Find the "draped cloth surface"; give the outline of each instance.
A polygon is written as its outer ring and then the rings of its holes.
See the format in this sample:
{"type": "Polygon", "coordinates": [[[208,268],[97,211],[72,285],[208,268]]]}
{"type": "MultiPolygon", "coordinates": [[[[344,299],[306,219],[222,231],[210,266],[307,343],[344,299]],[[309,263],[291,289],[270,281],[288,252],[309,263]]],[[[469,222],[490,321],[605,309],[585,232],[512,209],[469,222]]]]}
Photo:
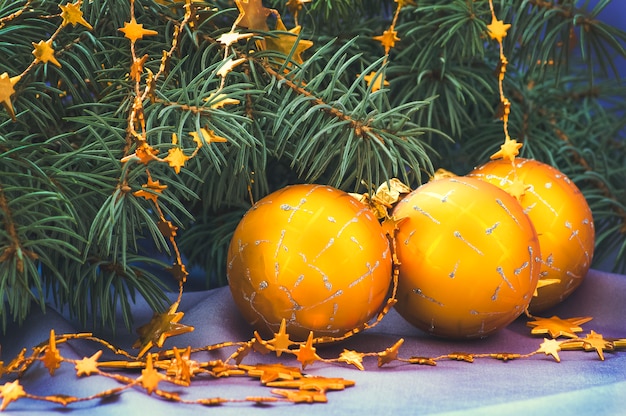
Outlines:
{"type": "MultiPolygon", "coordinates": [[[[365,357],[363,372],[351,365],[317,362],[304,368],[303,373],[315,376],[339,377],[355,381],[355,386],[327,394],[328,404],[299,404],[279,403],[260,406],[253,403],[231,403],[211,408],[170,402],[147,394],[138,387],[111,398],[71,404],[67,407],[26,399],[10,403],[5,412],[9,414],[132,415],[281,415],[291,413],[301,415],[409,415],[440,414],[513,415],[624,414],[626,410],[626,349],[613,351],[605,351],[605,360],[601,361],[595,351],[560,351],[561,362],[557,363],[551,356],[539,354],[527,359],[504,361],[492,359],[476,359],[473,363],[445,360],[438,361],[436,366],[412,365],[395,361],[379,368],[375,357],[365,357]]],[[[437,339],[415,329],[392,310],[380,324],[339,344],[317,348],[317,353],[324,358],[336,358],[345,349],[367,353],[383,351],[401,338],[405,341],[399,351],[399,357],[434,357],[455,352],[476,353],[529,353],[538,349],[543,340],[543,335],[531,335],[525,315],[519,318],[506,328],[485,339],[461,342],[437,339]]],[[[564,318],[590,316],[594,319],[583,325],[582,338],[592,330],[606,338],[626,338],[626,276],[591,270],[578,290],[557,307],[542,313],[542,317],[558,316],[564,318]]],[[[185,292],[179,308],[185,315],[182,323],[196,327],[193,332],[167,339],[164,348],[198,347],[229,341],[247,341],[253,336],[252,328],[243,321],[233,302],[229,289],[225,287],[207,291],[185,292]]],[[[63,364],[51,378],[46,368],[39,363],[25,374],[20,382],[28,393],[39,395],[62,394],[82,397],[120,386],[116,381],[101,376],[77,377],[73,365],[63,364]]],[[[35,311],[22,327],[9,327],[7,333],[1,337],[2,359],[6,364],[24,347],[29,348],[47,340],[51,328],[57,334],[83,332],[81,328],[58,313],[49,310],[44,314],[35,311]]],[[[214,397],[243,398],[250,396],[271,396],[270,389],[247,377],[211,378],[198,376],[189,388],[161,382],[158,388],[176,392],[186,399],[214,397]]],[[[63,357],[78,359],[90,356],[103,347],[88,341],[59,345],[63,357]]],[[[291,355],[263,355],[253,352],[244,359],[245,364],[276,363],[300,368],[300,363],[291,355]]],[[[97,334],[113,344],[134,353],[131,347],[137,336],[122,327],[114,333],[97,334]]],[[[153,314],[145,303],[134,304],[134,319],[137,324],[147,322],[153,314]]],[[[191,358],[199,361],[227,358],[235,349],[229,349],[209,354],[205,352],[191,358]]]]}

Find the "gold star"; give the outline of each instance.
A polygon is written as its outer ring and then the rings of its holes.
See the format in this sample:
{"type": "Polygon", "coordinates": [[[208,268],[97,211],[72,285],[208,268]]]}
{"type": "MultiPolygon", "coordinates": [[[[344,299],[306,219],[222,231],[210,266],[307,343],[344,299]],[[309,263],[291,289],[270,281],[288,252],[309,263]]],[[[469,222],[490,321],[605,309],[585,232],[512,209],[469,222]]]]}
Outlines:
{"type": "Polygon", "coordinates": [[[15,93],[14,85],[21,80],[21,76],[9,77],[8,73],[5,72],[0,75],[0,101],[13,120],[15,121],[15,113],[12,104],[11,100],[11,96],[15,93]]]}
{"type": "Polygon", "coordinates": [[[510,185],[506,187],[506,190],[509,194],[517,199],[517,201],[521,202],[522,198],[525,194],[527,190],[531,188],[531,186],[526,184],[520,178],[515,178],[510,185]]]}
{"type": "Polygon", "coordinates": [[[262,384],[266,384],[278,380],[294,380],[302,377],[302,375],[298,368],[286,366],[280,363],[274,364],[258,364],[253,366],[245,365],[240,365],[239,367],[247,371],[249,376],[254,377],[259,377],[262,384]]]}
{"type": "Polygon", "coordinates": [[[167,188],[167,185],[161,185],[159,180],[154,181],[150,175],[148,175],[148,179],[146,184],[142,185],[142,189],[137,191],[132,194],[137,197],[142,197],[148,200],[152,200],[156,204],[158,196],[167,188]]]}
{"type": "Polygon", "coordinates": [[[544,342],[540,346],[540,347],[537,351],[538,353],[542,352],[547,355],[551,355],[558,362],[560,362],[560,358],[557,352],[561,350],[560,346],[561,342],[554,339],[550,339],[544,338],[544,342]]]}
{"type": "Polygon", "coordinates": [[[312,330],[309,334],[306,344],[300,346],[300,348],[295,352],[297,359],[301,362],[303,370],[307,365],[314,363],[316,361],[322,359],[316,353],[316,349],[313,345],[313,333],[312,330]]]}
{"type": "Polygon", "coordinates": [[[173,303],[168,311],[163,313],[154,315],[150,322],[138,328],[139,339],[133,344],[133,348],[141,348],[138,357],[143,356],[152,346],[162,347],[165,341],[168,337],[182,334],[193,331],[193,327],[178,323],[184,316],[184,312],[177,312],[178,302],[173,303]]]}
{"type": "Polygon", "coordinates": [[[86,357],[76,362],[75,367],[77,373],[75,374],[79,377],[83,375],[89,376],[93,373],[98,373],[98,365],[97,361],[102,354],[102,350],[100,350],[88,358],[86,357]]]}
{"type": "Polygon", "coordinates": [[[298,38],[301,30],[301,26],[297,26],[287,31],[281,19],[279,18],[276,24],[276,31],[289,32],[276,34],[276,37],[268,37],[265,39],[266,43],[266,49],[280,52],[286,55],[289,55],[293,48],[292,60],[300,65],[304,62],[301,55],[303,52],[313,46],[313,41],[298,38]]]}
{"type": "Polygon", "coordinates": [[[564,336],[572,338],[576,338],[575,332],[581,332],[582,328],[579,326],[593,319],[590,317],[582,317],[563,319],[556,316],[549,318],[534,317],[535,321],[531,321],[527,323],[527,326],[532,327],[531,334],[549,334],[552,338],[556,338],[560,336],[564,336]]]}
{"type": "Polygon", "coordinates": [[[595,332],[596,331],[591,330],[591,332],[583,339],[584,343],[583,348],[587,351],[595,350],[599,356],[600,360],[605,360],[603,350],[612,351],[614,350],[613,343],[609,341],[604,339],[602,335],[595,332]]]}
{"type": "Polygon", "coordinates": [[[397,35],[397,31],[390,28],[389,30],[385,30],[382,35],[376,36],[372,38],[380,42],[384,48],[386,54],[388,54],[390,49],[394,47],[396,42],[401,40],[397,35]]]}
{"type": "Polygon", "coordinates": [[[373,71],[363,77],[369,87],[371,87],[372,92],[376,92],[385,86],[389,86],[389,82],[385,79],[383,74],[373,71]]]}
{"type": "Polygon", "coordinates": [[[135,58],[132,63],[130,69],[130,78],[136,82],[139,82],[141,78],[141,75],[143,72],[144,65],[148,58],[148,54],[146,54],[141,58],[135,58]]]}
{"type": "Polygon", "coordinates": [[[262,6],[262,0],[235,0],[236,5],[240,13],[235,23],[235,25],[247,28],[252,31],[269,31],[269,28],[267,24],[267,19],[271,11],[271,10],[262,6]]]}
{"type": "Polygon", "coordinates": [[[62,361],[63,360],[61,356],[59,351],[56,346],[56,339],[54,330],[53,329],[50,331],[50,335],[47,348],[42,359],[43,364],[48,370],[51,376],[54,375],[55,370],[59,368],[62,361]]]}
{"type": "Polygon", "coordinates": [[[229,58],[225,61],[224,61],[217,72],[217,75],[224,77],[236,67],[246,61],[246,58],[241,58],[234,60],[231,58],[229,58]]]}
{"type": "Polygon", "coordinates": [[[249,38],[255,35],[252,33],[247,33],[243,34],[236,32],[231,32],[223,34],[216,40],[219,41],[223,46],[228,47],[234,43],[240,41],[238,40],[249,38]]]}
{"type": "Polygon", "coordinates": [[[288,349],[293,343],[289,338],[289,336],[286,332],[286,320],[283,318],[280,325],[279,332],[275,334],[274,338],[266,342],[273,347],[276,352],[277,357],[281,356],[282,352],[290,350],[288,349]]]}
{"type": "Polygon", "coordinates": [[[216,143],[220,142],[223,143],[229,141],[225,138],[216,134],[213,130],[209,130],[203,127],[200,130],[201,136],[196,132],[190,132],[189,135],[191,135],[198,148],[202,147],[204,143],[210,144],[211,143],[216,143]]]}
{"type": "Polygon", "coordinates": [[[129,22],[125,22],[123,28],[119,28],[118,30],[124,33],[126,38],[128,38],[131,42],[135,42],[145,36],[156,35],[159,33],[154,30],[144,29],[142,24],[138,24],[135,18],[133,16],[129,22]]]}
{"type": "Polygon", "coordinates": [[[401,338],[391,347],[388,348],[383,352],[378,353],[378,368],[397,359],[398,354],[400,346],[404,343],[404,339],[401,338]]]}
{"type": "Polygon", "coordinates": [[[62,25],[63,26],[70,24],[75,27],[77,23],[86,27],[90,30],[94,28],[83,18],[83,13],[80,8],[81,6],[82,0],[80,0],[75,3],[69,3],[66,5],[58,5],[62,11],[61,16],[63,20],[62,25]]]}
{"type": "Polygon", "coordinates": [[[160,373],[154,368],[153,363],[152,354],[149,354],[147,358],[146,367],[141,371],[141,376],[137,379],[141,384],[147,391],[150,396],[158,387],[159,382],[166,378],[164,375],[160,373]]]}
{"type": "Polygon", "coordinates": [[[492,17],[492,21],[487,27],[490,38],[499,41],[497,42],[502,42],[503,38],[506,37],[508,29],[511,27],[511,24],[504,24],[503,21],[498,20],[495,15],[492,17]]]}
{"type": "Polygon", "coordinates": [[[198,363],[190,359],[191,355],[191,348],[189,345],[182,356],[176,347],[173,348],[174,358],[167,369],[167,374],[172,376],[179,382],[186,386],[189,386],[191,382],[191,378],[195,369],[196,371],[199,367],[198,363]]]}
{"type": "Polygon", "coordinates": [[[212,93],[207,97],[202,100],[209,103],[210,108],[214,109],[218,109],[223,107],[227,105],[235,105],[240,103],[240,100],[236,99],[229,98],[226,94],[221,93],[217,94],[216,93],[212,93]]]}
{"type": "Polygon", "coordinates": [[[519,149],[524,145],[522,143],[518,143],[516,140],[506,137],[504,144],[500,145],[500,150],[492,155],[491,155],[490,159],[492,160],[501,158],[510,160],[512,163],[516,157],[519,153],[519,149]]]}
{"type": "Polygon", "coordinates": [[[326,403],[327,399],[326,394],[322,392],[301,390],[272,389],[271,393],[281,396],[293,403],[326,403]]]}
{"type": "Polygon", "coordinates": [[[22,397],[26,397],[26,394],[23,388],[20,384],[18,379],[14,381],[5,383],[3,386],[0,386],[0,397],[2,397],[2,402],[0,406],[0,411],[2,411],[12,402],[16,401],[22,397]]]}
{"type": "Polygon", "coordinates": [[[267,383],[267,386],[271,387],[294,388],[301,390],[324,392],[331,390],[343,390],[347,387],[350,387],[356,385],[354,381],[341,378],[329,378],[321,376],[304,376],[304,377],[289,381],[276,381],[267,383]]]}
{"type": "Polygon", "coordinates": [[[364,354],[356,351],[344,349],[339,358],[338,359],[339,362],[344,362],[353,365],[360,370],[363,371],[364,367],[362,363],[364,354]]]}
{"type": "Polygon", "coordinates": [[[52,45],[52,40],[45,41],[41,40],[38,44],[32,43],[34,49],[32,52],[38,62],[39,61],[45,63],[51,62],[58,67],[61,67],[61,65],[56,59],[54,55],[55,52],[51,45],[52,45]]]}
{"type": "Polygon", "coordinates": [[[533,294],[534,297],[538,296],[538,289],[547,286],[560,283],[561,279],[539,279],[536,287],[533,294]]]}

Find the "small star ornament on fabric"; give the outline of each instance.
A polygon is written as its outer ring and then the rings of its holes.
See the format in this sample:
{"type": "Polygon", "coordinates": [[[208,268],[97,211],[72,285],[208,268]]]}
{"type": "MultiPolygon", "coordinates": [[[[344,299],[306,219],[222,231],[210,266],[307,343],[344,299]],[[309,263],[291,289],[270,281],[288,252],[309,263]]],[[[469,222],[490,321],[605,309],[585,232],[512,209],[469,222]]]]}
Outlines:
{"type": "Polygon", "coordinates": [[[56,346],[56,338],[54,330],[51,330],[48,345],[43,356],[42,361],[44,365],[48,370],[51,376],[53,376],[55,372],[60,366],[60,365],[63,360],[61,356],[59,351],[56,346]]]}
{"type": "Polygon", "coordinates": [[[592,317],[581,317],[562,319],[557,316],[553,316],[549,318],[534,317],[534,321],[527,322],[527,326],[532,327],[531,334],[548,334],[553,338],[557,338],[561,336],[576,338],[575,333],[582,331],[581,325],[593,319],[592,317]]]}
{"type": "Polygon", "coordinates": [[[77,377],[84,376],[88,376],[99,371],[98,368],[98,360],[102,354],[102,350],[99,350],[90,357],[85,357],[82,359],[77,361],[75,365],[76,373],[77,377]]]}
{"type": "Polygon", "coordinates": [[[183,312],[177,311],[178,303],[174,302],[168,311],[160,314],[155,314],[150,322],[138,329],[139,339],[134,343],[133,348],[142,348],[138,354],[139,357],[143,356],[152,346],[162,347],[168,337],[183,334],[194,330],[194,327],[178,323],[184,316],[183,312]]]}
{"type": "Polygon", "coordinates": [[[544,338],[544,342],[540,346],[537,352],[542,352],[547,355],[551,355],[557,362],[561,361],[557,351],[561,350],[560,346],[561,342],[554,339],[550,339],[544,338]]]}
{"type": "Polygon", "coordinates": [[[12,402],[16,401],[21,398],[25,397],[27,395],[19,381],[19,379],[17,379],[12,382],[8,382],[1,386],[0,387],[0,397],[2,398],[2,402],[0,405],[0,411],[2,411],[12,402]]]}

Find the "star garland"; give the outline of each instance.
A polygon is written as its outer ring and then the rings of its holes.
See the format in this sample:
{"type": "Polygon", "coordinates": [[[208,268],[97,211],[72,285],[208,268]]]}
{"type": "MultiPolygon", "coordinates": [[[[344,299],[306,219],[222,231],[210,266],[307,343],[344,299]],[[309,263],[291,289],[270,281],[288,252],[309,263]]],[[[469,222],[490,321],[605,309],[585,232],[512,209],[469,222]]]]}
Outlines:
{"type": "MultiPolygon", "coordinates": [[[[59,34],[66,26],[71,25],[74,27],[78,24],[83,26],[90,30],[93,28],[83,17],[81,9],[82,0],[78,0],[74,3],[58,6],[63,11],[59,14],[62,20],[56,30],[52,33],[48,39],[37,42],[32,42],[34,59],[26,69],[20,74],[11,77],[7,72],[0,74],[0,102],[14,122],[16,117],[11,98],[16,92],[14,88],[17,83],[21,80],[38,64],[45,64],[50,63],[61,68],[61,64],[57,59],[55,54],[56,52],[53,46],[55,40],[59,34]]],[[[28,0],[21,9],[1,19],[0,20],[0,27],[17,18],[26,10],[30,8],[32,0],[28,0]]]]}
{"type": "Polygon", "coordinates": [[[508,62],[503,50],[503,40],[506,36],[511,24],[506,24],[497,18],[493,4],[493,0],[489,1],[492,19],[491,23],[487,25],[488,34],[491,39],[497,41],[499,46],[499,64],[497,70],[499,95],[500,97],[501,115],[500,117],[503,122],[503,127],[505,139],[498,152],[494,153],[490,159],[497,159],[502,158],[507,159],[513,162],[515,158],[519,153],[519,149],[522,147],[522,143],[519,143],[515,140],[510,138],[508,127],[508,123],[511,103],[504,93],[503,84],[507,68],[508,62]]]}
{"type": "MultiPolygon", "coordinates": [[[[348,379],[307,374],[303,373],[304,369],[318,362],[334,365],[351,366],[360,371],[366,371],[366,360],[375,359],[377,368],[396,362],[402,365],[437,366],[440,361],[453,361],[471,364],[479,360],[490,359],[504,362],[549,355],[556,363],[561,362],[560,351],[572,351],[595,352],[600,360],[606,360],[605,353],[626,349],[626,339],[607,339],[592,330],[583,337],[573,334],[582,331],[581,325],[589,321],[589,317],[562,319],[554,316],[550,318],[536,318],[527,325],[533,327],[532,334],[546,335],[534,351],[523,353],[515,352],[477,353],[455,352],[432,357],[416,356],[403,357],[400,352],[405,339],[400,338],[392,345],[380,351],[366,352],[345,349],[336,357],[324,358],[315,350],[316,340],[311,332],[306,342],[291,342],[283,324],[273,338],[265,340],[256,331],[250,340],[242,342],[229,341],[193,349],[189,346],[182,350],[176,348],[135,356],[89,333],[80,333],[56,335],[52,329],[48,340],[33,348],[33,352],[27,356],[24,348],[8,365],[0,360],[0,377],[11,376],[16,378],[0,386],[0,412],[12,403],[22,399],[40,400],[65,406],[78,402],[98,400],[120,394],[128,389],[138,390],[165,400],[188,404],[213,405],[247,402],[254,405],[280,402],[303,403],[327,403],[327,393],[355,386],[355,382],[348,379]],[[78,377],[102,376],[116,380],[122,386],[99,392],[90,396],[78,397],[60,393],[46,396],[39,396],[28,393],[20,379],[25,373],[38,365],[45,367],[52,377],[62,365],[72,365],[78,377]],[[252,396],[241,399],[218,397],[205,397],[193,400],[185,399],[178,388],[168,390],[162,385],[192,386],[195,380],[235,377],[258,379],[261,385],[270,388],[270,395],[252,396]],[[300,368],[279,363],[259,364],[244,364],[243,360],[253,351],[262,354],[274,353],[279,358],[281,354],[292,355],[300,364],[300,368]],[[83,340],[93,342],[102,348],[90,356],[79,359],[64,358],[62,345],[83,340]],[[197,361],[194,357],[200,352],[235,349],[225,360],[197,361]],[[118,356],[119,360],[101,360],[104,348],[118,356]],[[136,376],[128,375],[129,371],[137,371],[136,376]],[[124,370],[123,374],[114,370],[124,370]]],[[[175,335],[176,330],[171,330],[169,335],[175,335]]]]}

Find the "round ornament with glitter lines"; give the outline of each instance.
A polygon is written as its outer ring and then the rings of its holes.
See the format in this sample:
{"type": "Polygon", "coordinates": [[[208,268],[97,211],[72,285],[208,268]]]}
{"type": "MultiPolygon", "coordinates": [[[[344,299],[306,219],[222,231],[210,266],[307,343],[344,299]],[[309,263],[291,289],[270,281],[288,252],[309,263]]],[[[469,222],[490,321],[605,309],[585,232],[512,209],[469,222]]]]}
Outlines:
{"type": "Polygon", "coordinates": [[[395,245],[400,266],[396,310],[408,321],[419,329],[440,337],[462,339],[484,337],[506,326],[524,312],[532,298],[539,278],[541,259],[539,242],[533,225],[519,203],[511,195],[494,185],[474,178],[454,177],[434,180],[416,189],[400,201],[392,213],[399,222],[395,245]]]}
{"type": "Polygon", "coordinates": [[[278,332],[283,318],[286,323],[286,331],[293,340],[305,340],[311,330],[315,337],[339,337],[369,321],[380,312],[387,298],[392,278],[392,258],[389,242],[380,224],[370,208],[343,191],[324,185],[301,184],[285,187],[261,199],[249,210],[236,228],[229,247],[227,269],[229,285],[235,302],[245,319],[264,335],[278,332]]]}

